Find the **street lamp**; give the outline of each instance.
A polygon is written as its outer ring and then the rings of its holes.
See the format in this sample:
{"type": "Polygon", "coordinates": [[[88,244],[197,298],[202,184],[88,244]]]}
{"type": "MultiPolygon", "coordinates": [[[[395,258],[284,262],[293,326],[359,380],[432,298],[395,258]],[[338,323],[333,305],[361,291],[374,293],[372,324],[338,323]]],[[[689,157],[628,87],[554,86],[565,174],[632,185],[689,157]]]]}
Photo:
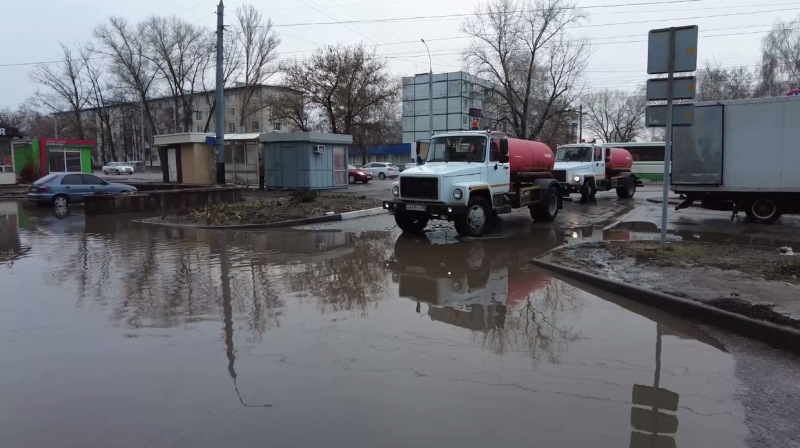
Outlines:
{"type": "Polygon", "coordinates": [[[428,46],[424,39],[420,39],[425,46],[429,57],[429,127],[430,135],[433,136],[433,109],[432,86],[432,60],[430,51],[428,46]]]}

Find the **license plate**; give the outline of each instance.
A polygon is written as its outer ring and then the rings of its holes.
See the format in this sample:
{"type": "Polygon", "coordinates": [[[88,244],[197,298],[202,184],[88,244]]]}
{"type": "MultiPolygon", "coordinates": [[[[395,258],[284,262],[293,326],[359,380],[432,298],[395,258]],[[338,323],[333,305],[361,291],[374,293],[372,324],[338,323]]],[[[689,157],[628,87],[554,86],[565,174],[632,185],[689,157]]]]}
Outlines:
{"type": "Polygon", "coordinates": [[[426,206],[424,205],[418,205],[408,204],[410,205],[406,205],[406,210],[413,211],[422,211],[422,212],[426,211],[426,206]]]}
{"type": "Polygon", "coordinates": [[[426,273],[426,269],[421,267],[406,267],[405,270],[410,273],[422,274],[426,273]]]}

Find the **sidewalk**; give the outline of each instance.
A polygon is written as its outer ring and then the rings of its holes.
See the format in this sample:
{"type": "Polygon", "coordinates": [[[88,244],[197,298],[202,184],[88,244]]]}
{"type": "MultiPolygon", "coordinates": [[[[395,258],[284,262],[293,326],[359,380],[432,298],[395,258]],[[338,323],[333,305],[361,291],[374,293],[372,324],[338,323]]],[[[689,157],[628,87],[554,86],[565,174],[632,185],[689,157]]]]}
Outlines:
{"type": "Polygon", "coordinates": [[[701,304],[795,331],[800,330],[800,255],[782,254],[788,249],[693,242],[672,242],[666,250],[660,248],[656,241],[589,243],[558,248],[539,257],[537,262],[571,269],[575,275],[588,274],[615,282],[701,304]]]}

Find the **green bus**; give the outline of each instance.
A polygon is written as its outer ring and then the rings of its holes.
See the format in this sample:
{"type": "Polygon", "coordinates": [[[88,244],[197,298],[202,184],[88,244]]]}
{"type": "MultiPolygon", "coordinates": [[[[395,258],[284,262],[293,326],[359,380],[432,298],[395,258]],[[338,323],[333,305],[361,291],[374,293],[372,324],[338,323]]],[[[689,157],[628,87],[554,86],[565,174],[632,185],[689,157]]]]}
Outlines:
{"type": "Polygon", "coordinates": [[[630,142],[618,143],[612,142],[608,143],[599,144],[599,146],[603,146],[621,148],[628,150],[631,154],[633,159],[633,165],[632,170],[639,179],[659,182],[663,181],[663,177],[665,150],[665,142],[630,142]]]}

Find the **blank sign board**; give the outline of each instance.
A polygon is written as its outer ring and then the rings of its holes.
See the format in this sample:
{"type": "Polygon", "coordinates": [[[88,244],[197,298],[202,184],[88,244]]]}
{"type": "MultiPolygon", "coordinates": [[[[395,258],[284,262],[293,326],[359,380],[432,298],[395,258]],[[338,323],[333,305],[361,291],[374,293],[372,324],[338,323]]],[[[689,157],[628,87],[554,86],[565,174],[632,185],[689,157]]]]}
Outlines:
{"type": "MultiPolygon", "coordinates": [[[[673,126],[692,126],[694,121],[694,104],[674,104],[672,110],[673,126]]],[[[667,105],[646,106],[645,125],[648,127],[666,127],[667,105]]]]}
{"type": "MultiPolygon", "coordinates": [[[[673,81],[673,100],[695,99],[695,88],[696,82],[695,77],[676,77],[673,81]]],[[[657,79],[648,79],[646,87],[646,99],[649,101],[662,101],[668,99],[668,78],[659,78],[657,79]]]]}
{"type": "MultiPolygon", "coordinates": [[[[675,27],[675,47],[674,72],[688,72],[695,71],[697,67],[697,58],[698,26],[675,27]]],[[[648,57],[647,74],[664,74],[669,72],[669,44],[670,28],[650,30],[648,41],[648,57]]]]}

